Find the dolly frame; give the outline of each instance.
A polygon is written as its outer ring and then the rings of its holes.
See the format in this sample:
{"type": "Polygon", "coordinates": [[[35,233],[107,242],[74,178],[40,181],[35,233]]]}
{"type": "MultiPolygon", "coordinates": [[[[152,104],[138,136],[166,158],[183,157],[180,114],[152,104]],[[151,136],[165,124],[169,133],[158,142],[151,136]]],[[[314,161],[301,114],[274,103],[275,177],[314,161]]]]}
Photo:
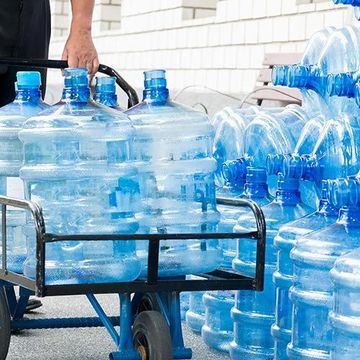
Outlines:
{"type": "MultiPolygon", "coordinates": [[[[0,196],[2,232],[1,246],[2,252],[2,263],[0,271],[0,289],[5,295],[0,298],[6,300],[6,304],[0,304],[8,310],[11,330],[94,327],[104,326],[116,344],[117,350],[108,356],[113,360],[137,360],[141,358],[133,343],[132,334],[132,327],[144,294],[150,294],[169,327],[174,359],[191,359],[192,355],[191,349],[185,348],[181,326],[179,293],[183,291],[240,290],[263,291],[264,281],[266,225],[264,216],[259,206],[252,201],[240,199],[218,198],[216,203],[227,206],[247,207],[253,212],[256,222],[256,231],[245,233],[217,233],[137,234],[122,235],[104,234],[88,234],[60,235],[47,233],[41,207],[36,202],[0,196]],[[46,244],[64,241],[112,241],[114,240],[125,241],[148,240],[148,265],[146,278],[128,282],[50,285],[46,284],[45,277],[46,244]],[[209,273],[194,274],[202,279],[168,278],[159,278],[159,266],[160,240],[197,240],[205,242],[212,239],[241,239],[243,238],[256,240],[256,269],[254,277],[245,276],[228,269],[220,268],[209,273]],[[19,208],[31,212],[36,233],[36,275],[34,279],[7,270],[7,207],[19,208]],[[35,319],[27,320],[23,318],[29,297],[34,294],[40,297],[70,295],[86,295],[98,317],[61,318],[51,319],[35,319]],[[94,294],[118,293],[120,302],[119,311],[121,316],[107,316],[94,294]],[[14,287],[19,286],[19,299],[16,299],[14,287]],[[114,328],[120,324],[120,333],[114,328]]],[[[13,59],[0,58],[0,64],[25,67],[66,68],[68,62],[59,60],[13,59]]],[[[136,92],[116,71],[105,65],[99,65],[99,72],[115,77],[117,83],[127,95],[129,108],[139,102],[136,92]]]]}

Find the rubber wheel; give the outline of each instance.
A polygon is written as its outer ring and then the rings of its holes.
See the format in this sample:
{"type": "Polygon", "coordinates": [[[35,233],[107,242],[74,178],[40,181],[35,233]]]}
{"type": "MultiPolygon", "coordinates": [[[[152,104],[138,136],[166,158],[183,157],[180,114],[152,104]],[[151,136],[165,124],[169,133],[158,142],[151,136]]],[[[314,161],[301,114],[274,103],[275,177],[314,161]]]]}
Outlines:
{"type": "Polygon", "coordinates": [[[0,286],[0,360],[5,360],[9,349],[11,333],[10,319],[10,315],[3,287],[0,286]]]}
{"type": "Polygon", "coordinates": [[[156,311],[142,311],[136,318],[133,327],[133,340],[135,349],[141,354],[141,360],[172,360],[172,345],[170,331],[169,327],[160,312],[156,311]]]}
{"type": "Polygon", "coordinates": [[[142,312],[147,311],[156,311],[160,312],[160,307],[157,300],[156,295],[152,293],[147,293],[143,294],[139,303],[136,310],[136,315],[138,315],[142,312]]]}

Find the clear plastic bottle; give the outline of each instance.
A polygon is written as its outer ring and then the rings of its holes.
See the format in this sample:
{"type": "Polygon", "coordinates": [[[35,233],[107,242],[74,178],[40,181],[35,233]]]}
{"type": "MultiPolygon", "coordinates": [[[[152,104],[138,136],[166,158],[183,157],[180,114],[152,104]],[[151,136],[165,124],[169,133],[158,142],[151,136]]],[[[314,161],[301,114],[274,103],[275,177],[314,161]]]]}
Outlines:
{"type": "MultiPolygon", "coordinates": [[[[284,154],[293,152],[301,132],[304,126],[307,122],[309,118],[305,112],[300,106],[294,105],[289,105],[280,113],[276,114],[262,113],[253,119],[247,127],[244,136],[244,158],[248,159],[253,167],[266,169],[266,159],[269,154],[284,154]]],[[[269,176],[268,181],[269,189],[271,194],[275,194],[277,181],[276,176],[269,176]]]]}
{"type": "Polygon", "coordinates": [[[358,0],[333,0],[334,3],[337,4],[352,5],[354,8],[354,13],[357,20],[360,20],[360,1],[358,0]]]}
{"type": "MultiPolygon", "coordinates": [[[[202,329],[202,338],[207,345],[218,350],[228,352],[230,349],[230,344],[233,338],[233,321],[231,317],[231,309],[234,305],[235,291],[224,291],[206,292],[203,297],[203,303],[205,307],[205,323],[202,329]]],[[[264,206],[268,204],[272,201],[272,197],[270,196],[266,182],[266,170],[247,167],[246,182],[244,187],[244,191],[241,195],[242,198],[253,200],[260,206],[264,206]]],[[[217,206],[221,214],[221,219],[218,229],[219,232],[231,232],[236,224],[239,217],[240,216],[249,212],[249,208],[222,206],[217,206]]],[[[228,261],[223,266],[230,267],[236,255],[236,247],[233,240],[225,249],[224,253],[227,254],[223,257],[228,261]]],[[[227,172],[228,177],[231,172],[231,161],[226,166],[227,172]]]]}
{"type": "Polygon", "coordinates": [[[291,70],[318,64],[322,52],[328,40],[335,30],[335,27],[327,27],[313,34],[308,43],[301,61],[298,65],[290,66],[274,66],[272,73],[272,84],[277,85],[299,87],[301,91],[302,99],[302,103],[305,110],[309,115],[317,116],[320,113],[324,113],[324,104],[322,99],[321,99],[316,91],[310,87],[301,86],[303,82],[299,76],[299,72],[297,71],[292,72],[291,70]],[[289,83],[289,74],[292,74],[291,83],[289,83]]]}
{"type": "Polygon", "coordinates": [[[328,74],[336,74],[357,71],[360,67],[360,55],[358,51],[360,44],[360,30],[354,26],[346,26],[332,33],[323,49],[319,58],[318,63],[309,65],[296,65],[284,66],[279,69],[275,68],[273,75],[273,80],[275,84],[283,85],[300,88],[310,89],[317,93],[319,100],[322,104],[320,108],[321,113],[325,114],[327,118],[339,115],[352,104],[345,98],[329,97],[327,93],[327,86],[326,82],[328,74]]]}
{"type": "Polygon", "coordinates": [[[321,230],[313,232],[299,239],[291,252],[291,258],[294,264],[294,283],[290,290],[290,298],[293,304],[292,313],[292,333],[291,342],[288,346],[287,354],[291,360],[302,360],[329,359],[333,340],[328,316],[332,306],[333,287],[331,281],[329,272],[338,256],[360,246],[360,232],[359,181],[355,176],[348,179],[329,181],[330,197],[332,204],[341,207],[337,221],[321,230]]]}
{"type": "Polygon", "coordinates": [[[333,338],[330,356],[330,360],[350,360],[357,359],[360,353],[360,283],[359,279],[360,267],[360,248],[339,257],[336,261],[330,273],[334,288],[333,295],[333,305],[332,310],[329,315],[332,330],[333,338]]]}
{"type": "Polygon", "coordinates": [[[277,251],[277,259],[276,270],[273,275],[273,280],[276,287],[276,295],[275,322],[272,327],[271,331],[275,341],[275,353],[274,360],[287,360],[286,350],[287,346],[291,339],[291,321],[292,305],[289,298],[289,290],[293,281],[293,265],[290,256],[290,251],[296,243],[297,239],[304,236],[309,233],[323,228],[335,222],[338,216],[339,208],[328,201],[329,195],[328,182],[324,181],[323,184],[322,196],[319,207],[317,211],[306,216],[281,226],[278,233],[274,239],[274,245],[277,251]]]}
{"type": "Polygon", "coordinates": [[[102,76],[104,77],[96,77],[96,83],[95,87],[94,100],[98,103],[118,110],[123,111],[118,104],[118,100],[116,92],[116,78],[114,77],[102,76]]]}
{"type": "MultiPolygon", "coordinates": [[[[65,84],[61,102],[38,115],[27,120],[18,135],[24,146],[24,163],[20,171],[20,176],[25,184],[27,199],[38,201],[42,207],[45,221],[48,232],[58,234],[134,234],[138,229],[138,222],[134,217],[139,205],[139,187],[137,171],[131,160],[134,131],[128,118],[120,112],[97,104],[90,99],[87,70],[82,68],[65,69],[65,84]]],[[[59,242],[48,244],[46,248],[46,284],[130,281],[138,277],[141,265],[135,254],[135,241],[79,241],[59,242]]],[[[25,228],[27,239],[28,254],[24,268],[24,274],[34,279],[36,266],[35,256],[36,244],[32,221],[25,228]]]]}
{"type": "MultiPolygon", "coordinates": [[[[312,210],[300,202],[299,181],[279,175],[278,186],[275,200],[262,208],[267,224],[264,288],[263,292],[245,291],[236,292],[235,306],[232,310],[232,317],[234,321],[234,340],[231,344],[230,354],[232,359],[245,359],[268,360],[274,357],[274,341],[271,335],[271,327],[275,319],[275,286],[272,281],[272,276],[276,268],[276,252],[273,241],[281,225],[305,216],[312,210]]],[[[234,269],[246,275],[254,276],[256,263],[256,242],[252,239],[241,239],[238,244],[237,255],[233,263],[234,269]]],[[[248,214],[239,217],[238,223],[234,229],[235,232],[243,232],[254,231],[256,227],[255,221],[252,215],[248,214]]]]}
{"type": "MultiPolygon", "coordinates": [[[[24,189],[23,184],[19,176],[19,171],[23,161],[23,151],[21,142],[17,136],[27,118],[37,114],[49,106],[42,101],[40,88],[41,84],[40,72],[28,72],[22,71],[17,73],[17,83],[15,100],[11,103],[5,106],[0,109],[0,139],[1,143],[0,156],[0,194],[20,198],[24,198],[24,189]]],[[[26,256],[26,240],[21,228],[25,222],[25,216],[24,212],[13,209],[8,209],[7,220],[7,266],[9,270],[19,273],[21,273],[26,256]]]]}
{"type": "MultiPolygon", "coordinates": [[[[143,102],[126,111],[136,130],[134,152],[138,165],[143,208],[143,213],[140,221],[144,230],[153,233],[177,233],[181,232],[196,233],[215,231],[220,215],[216,209],[215,187],[214,176],[216,169],[216,162],[212,155],[214,134],[214,130],[207,116],[203,113],[170,101],[164,70],[145,71],[145,85],[143,102]]],[[[160,242],[159,276],[176,276],[211,271],[217,268],[222,261],[222,251],[217,240],[207,241],[172,240],[160,242]]],[[[143,264],[143,276],[147,270],[147,247],[140,243],[137,253],[143,264]]]]}

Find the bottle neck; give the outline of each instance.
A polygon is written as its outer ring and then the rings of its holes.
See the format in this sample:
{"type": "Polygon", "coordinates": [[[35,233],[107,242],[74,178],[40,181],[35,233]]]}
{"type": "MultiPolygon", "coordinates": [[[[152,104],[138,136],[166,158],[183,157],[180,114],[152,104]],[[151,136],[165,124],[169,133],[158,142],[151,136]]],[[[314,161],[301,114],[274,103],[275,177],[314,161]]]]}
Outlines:
{"type": "Polygon", "coordinates": [[[326,77],[323,76],[319,67],[311,65],[282,65],[284,66],[274,67],[272,74],[272,81],[274,85],[280,85],[294,88],[305,89],[309,89],[314,91],[321,95],[324,95],[326,91],[326,77]]]}
{"type": "Polygon", "coordinates": [[[169,96],[169,92],[168,88],[162,87],[155,88],[157,87],[153,88],[144,89],[143,94],[143,101],[147,103],[150,103],[154,105],[164,105],[168,100],[169,96]]]}
{"type": "Polygon", "coordinates": [[[320,199],[318,210],[318,213],[320,213],[324,215],[329,217],[338,216],[339,212],[339,208],[330,203],[327,199],[320,199]]]}
{"type": "Polygon", "coordinates": [[[262,199],[270,196],[268,190],[268,185],[265,183],[256,183],[246,182],[244,188],[244,192],[243,194],[246,198],[251,199],[262,199]]]}
{"type": "Polygon", "coordinates": [[[105,105],[105,106],[114,107],[118,106],[117,99],[117,95],[112,93],[108,93],[104,92],[106,93],[95,93],[94,100],[99,103],[105,105]]]}
{"type": "Polygon", "coordinates": [[[76,104],[85,104],[89,101],[90,97],[90,88],[87,86],[81,86],[77,87],[76,86],[72,87],[65,87],[63,91],[63,93],[62,100],[67,103],[76,104]]]}
{"type": "Polygon", "coordinates": [[[355,227],[359,227],[360,225],[360,208],[358,207],[344,207],[339,210],[339,216],[337,222],[338,223],[343,225],[347,227],[348,228],[355,227]]]}
{"type": "Polygon", "coordinates": [[[226,184],[231,187],[237,187],[244,186],[246,178],[247,172],[247,168],[250,160],[247,158],[238,158],[240,159],[227,161],[223,164],[222,169],[222,175],[224,179],[226,184]]]}
{"type": "Polygon", "coordinates": [[[327,77],[327,91],[330,96],[341,96],[350,98],[355,96],[355,85],[360,78],[360,72],[351,72],[349,73],[343,73],[335,75],[331,74],[327,77]]]}
{"type": "Polygon", "coordinates": [[[16,92],[15,98],[15,102],[22,102],[37,103],[41,101],[42,101],[41,92],[39,88],[18,88],[16,92]]]}
{"type": "Polygon", "coordinates": [[[299,182],[297,179],[284,177],[283,176],[279,176],[278,184],[276,192],[275,201],[280,204],[284,206],[295,206],[301,202],[301,199],[299,189],[299,182]]]}

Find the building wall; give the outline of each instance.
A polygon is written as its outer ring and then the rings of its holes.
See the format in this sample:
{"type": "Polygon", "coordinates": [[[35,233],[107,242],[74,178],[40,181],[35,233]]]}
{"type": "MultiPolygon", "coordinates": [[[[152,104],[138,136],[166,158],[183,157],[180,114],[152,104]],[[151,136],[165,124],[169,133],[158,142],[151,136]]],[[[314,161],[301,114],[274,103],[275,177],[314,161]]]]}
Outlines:
{"type": "MultiPolygon", "coordinates": [[[[302,52],[312,34],[325,26],[333,26],[340,27],[354,22],[352,9],[344,6],[336,6],[329,0],[96,0],[96,7],[94,17],[94,40],[100,57],[100,61],[119,70],[129,82],[138,88],[142,88],[142,71],[151,68],[164,68],[168,70],[169,85],[173,89],[180,89],[187,85],[196,84],[203,85],[234,94],[247,92],[252,90],[265,53],[270,52],[302,52]]],[[[54,35],[51,46],[51,58],[60,58],[65,39],[64,34],[65,15],[63,9],[68,0],[52,0],[52,4],[55,9],[54,22],[54,35]]],[[[58,76],[50,76],[50,82],[62,81],[58,76]]]]}

